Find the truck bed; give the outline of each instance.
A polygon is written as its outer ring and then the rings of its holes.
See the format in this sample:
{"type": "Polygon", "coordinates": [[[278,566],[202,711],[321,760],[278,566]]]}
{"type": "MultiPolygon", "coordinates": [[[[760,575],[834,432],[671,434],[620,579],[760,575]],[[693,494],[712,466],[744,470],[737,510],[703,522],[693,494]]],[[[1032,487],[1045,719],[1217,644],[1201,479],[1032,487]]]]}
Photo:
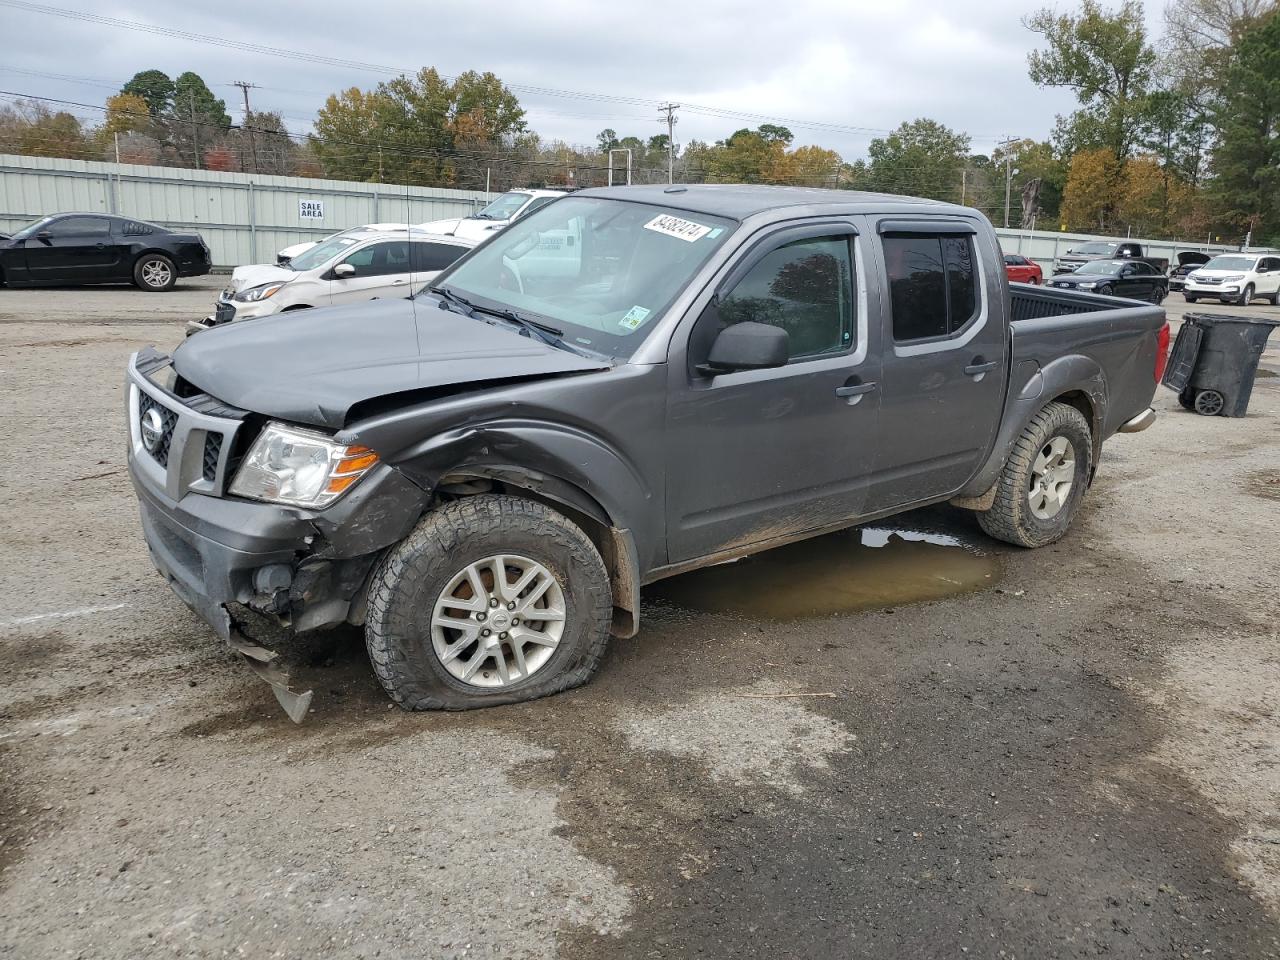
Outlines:
{"type": "Polygon", "coordinates": [[[1137,301],[1023,284],[1010,284],[1011,338],[1010,402],[1035,399],[1035,377],[1049,364],[1067,363],[1094,370],[1089,398],[1098,415],[1094,426],[1100,440],[1112,435],[1123,423],[1147,409],[1154,395],[1157,334],[1166,321],[1163,307],[1137,301]]]}

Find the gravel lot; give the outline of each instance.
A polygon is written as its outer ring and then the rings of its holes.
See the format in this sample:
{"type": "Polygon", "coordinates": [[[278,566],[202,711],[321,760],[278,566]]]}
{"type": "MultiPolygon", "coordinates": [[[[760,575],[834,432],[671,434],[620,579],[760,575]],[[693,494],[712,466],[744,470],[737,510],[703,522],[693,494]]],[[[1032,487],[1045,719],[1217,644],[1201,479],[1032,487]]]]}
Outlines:
{"type": "MultiPolygon", "coordinates": [[[[1155,428],[1110,442],[1081,520],[1066,540],[1047,550],[1022,553],[985,539],[967,515],[939,509],[904,517],[898,531],[931,531],[935,544],[877,531],[814,543],[779,561],[791,578],[744,566],[742,591],[698,573],[648,592],[642,635],[616,644],[590,687],[533,704],[460,715],[407,714],[391,709],[367,666],[359,632],[328,634],[297,651],[316,696],[307,724],[291,725],[264,686],[171,594],[146,557],[124,464],[123,362],[140,345],[178,343],[184,319],[206,314],[223,278],[200,278],[165,296],[125,289],[0,291],[0,377],[9,409],[0,473],[5,520],[0,538],[0,958],[291,957],[375,958],[542,957],[1280,957],[1280,434],[1280,337],[1273,337],[1247,419],[1198,418],[1161,389],[1155,428]],[[848,611],[793,619],[809,548],[823,558],[847,553],[848,611]],[[776,621],[755,595],[771,588],[779,597],[776,621]]],[[[1259,302],[1247,314],[1280,316],[1259,302]]]]}

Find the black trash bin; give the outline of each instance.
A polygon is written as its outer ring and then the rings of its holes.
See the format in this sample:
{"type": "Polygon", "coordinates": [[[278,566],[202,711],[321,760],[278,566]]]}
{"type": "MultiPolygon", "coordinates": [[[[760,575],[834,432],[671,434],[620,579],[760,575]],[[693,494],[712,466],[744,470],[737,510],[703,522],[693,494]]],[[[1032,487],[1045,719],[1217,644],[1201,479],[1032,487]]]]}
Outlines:
{"type": "Polygon", "coordinates": [[[1269,336],[1280,320],[1257,319],[1223,315],[1191,313],[1185,315],[1172,349],[1162,383],[1179,394],[1179,401],[1185,407],[1207,416],[1243,417],[1247,410],[1259,361],[1269,336]]]}

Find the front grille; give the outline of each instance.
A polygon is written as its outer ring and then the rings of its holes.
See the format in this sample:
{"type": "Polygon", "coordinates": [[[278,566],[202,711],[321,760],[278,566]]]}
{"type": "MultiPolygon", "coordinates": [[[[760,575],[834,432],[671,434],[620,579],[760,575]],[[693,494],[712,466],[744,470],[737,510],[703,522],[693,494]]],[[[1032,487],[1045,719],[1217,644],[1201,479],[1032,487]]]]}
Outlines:
{"type": "Polygon", "coordinates": [[[202,476],[205,481],[213,482],[217,476],[217,469],[223,439],[222,434],[210,433],[206,435],[203,455],[202,476]]]}
{"type": "Polygon", "coordinates": [[[146,425],[149,411],[154,409],[159,415],[161,422],[161,430],[154,447],[149,449],[150,455],[163,467],[167,468],[170,448],[177,419],[177,415],[164,406],[157,403],[144,392],[139,391],[139,427],[142,437],[147,437],[146,425]]]}

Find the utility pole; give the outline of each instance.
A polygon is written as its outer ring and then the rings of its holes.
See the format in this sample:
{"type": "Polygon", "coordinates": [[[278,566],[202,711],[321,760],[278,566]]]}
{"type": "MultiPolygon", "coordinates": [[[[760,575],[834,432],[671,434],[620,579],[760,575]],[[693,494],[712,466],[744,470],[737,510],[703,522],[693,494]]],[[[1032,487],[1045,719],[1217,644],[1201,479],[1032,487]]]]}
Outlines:
{"type": "Polygon", "coordinates": [[[967,200],[967,166],[962,169],[962,189],[961,206],[965,205],[967,200]]]}
{"type": "Polygon", "coordinates": [[[198,131],[198,127],[195,120],[194,99],[194,91],[189,89],[188,93],[189,105],[189,115],[193,139],[193,149],[196,169],[201,169],[201,162],[198,131]]]}
{"type": "Polygon", "coordinates": [[[679,104],[668,102],[658,109],[660,113],[664,113],[668,132],[668,184],[673,183],[674,151],[674,126],[678,121],[674,111],[679,108],[679,104]]]}
{"type": "Polygon", "coordinates": [[[244,100],[244,128],[249,137],[252,160],[252,171],[255,175],[258,171],[258,162],[255,143],[251,121],[251,114],[249,100],[249,90],[258,86],[253,83],[242,81],[237,81],[232,84],[242,89],[244,100]]]}
{"type": "Polygon", "coordinates": [[[1009,226],[1011,196],[1012,168],[1012,154],[1007,148],[1019,138],[1006,137],[999,145],[1006,148],[1006,178],[1005,193],[1004,216],[1004,228],[1008,230],[1009,226]]]}

